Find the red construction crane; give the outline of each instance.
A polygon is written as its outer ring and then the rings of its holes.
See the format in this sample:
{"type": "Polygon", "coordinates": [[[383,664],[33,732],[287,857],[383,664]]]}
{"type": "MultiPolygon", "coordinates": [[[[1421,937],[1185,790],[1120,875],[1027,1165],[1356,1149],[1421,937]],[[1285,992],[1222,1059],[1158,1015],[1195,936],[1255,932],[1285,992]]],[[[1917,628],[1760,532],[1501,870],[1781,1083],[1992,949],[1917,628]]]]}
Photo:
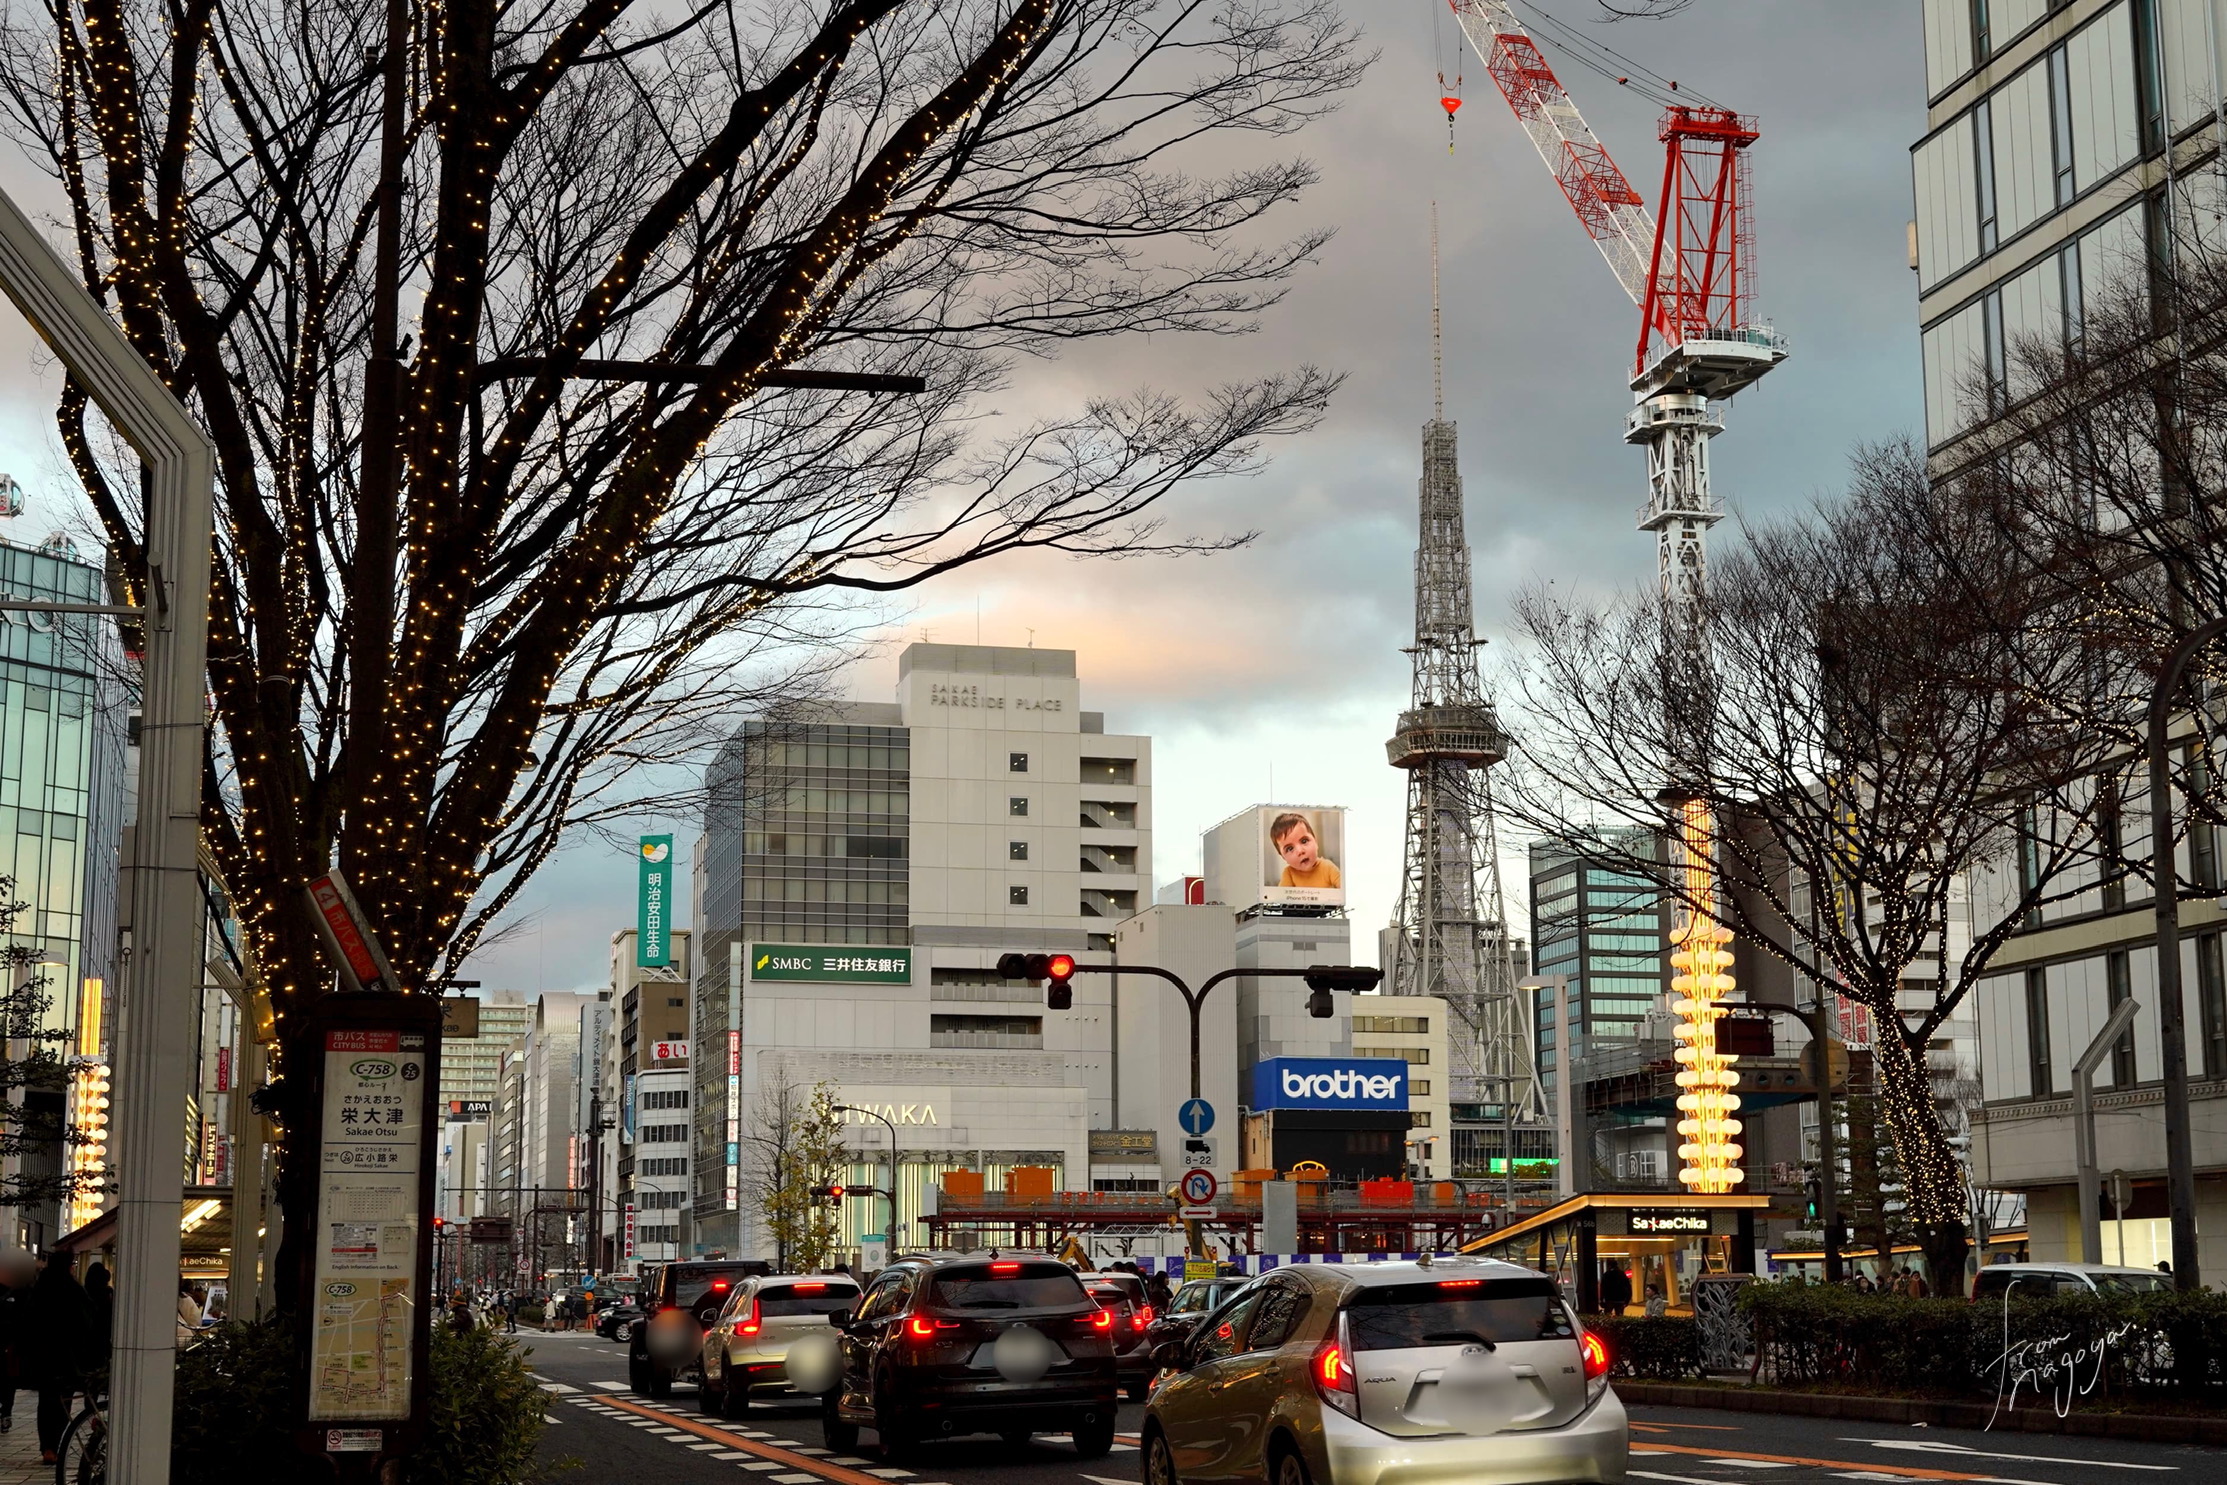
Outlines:
{"type": "MultiPolygon", "coordinates": [[[[1625,440],[1648,450],[1650,491],[1638,524],[1656,533],[1667,653],[1705,679],[1709,661],[1699,625],[1707,529],[1723,515],[1709,484],[1708,443],[1724,426],[1709,404],[1753,384],[1785,358],[1784,342],[1770,326],[1752,323],[1753,241],[1748,214],[1747,150],[1759,137],[1752,119],[1713,105],[1668,104],[1658,132],[1666,153],[1658,219],[1587,123],[1506,0],[1447,0],[1455,18],[1627,295],[1641,311],[1625,440]]],[[[1727,932],[1708,908],[1715,890],[1708,809],[1696,799],[1683,810],[1679,842],[1690,902],[1673,935],[1678,1038],[1681,1181],[1696,1192],[1727,1192],[1742,1180],[1736,1057],[1718,1050],[1715,1033],[1721,1001],[1733,988],[1727,932]]]]}

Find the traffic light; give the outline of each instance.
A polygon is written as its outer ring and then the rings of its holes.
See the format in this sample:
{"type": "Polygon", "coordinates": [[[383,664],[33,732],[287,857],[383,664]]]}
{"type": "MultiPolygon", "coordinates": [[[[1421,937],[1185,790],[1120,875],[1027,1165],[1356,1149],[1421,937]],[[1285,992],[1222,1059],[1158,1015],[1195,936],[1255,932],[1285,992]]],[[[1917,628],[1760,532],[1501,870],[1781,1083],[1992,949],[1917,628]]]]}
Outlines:
{"type": "Polygon", "coordinates": [[[1804,1183],[1805,1217],[1808,1221],[1816,1222],[1820,1212],[1820,1185],[1816,1174],[1806,1175],[1804,1183]]]}
{"type": "Polygon", "coordinates": [[[830,1206],[839,1206],[844,1197],[846,1190],[845,1186],[838,1184],[811,1187],[809,1194],[819,1204],[830,1206]]]}
{"type": "Polygon", "coordinates": [[[1334,1015],[1334,1002],[1332,992],[1341,990],[1356,993],[1371,991],[1382,981],[1382,970],[1371,967],[1314,965],[1307,968],[1304,978],[1311,991],[1308,1003],[1309,1016],[1318,1019],[1328,1019],[1334,1015]]]}
{"type": "Polygon", "coordinates": [[[1066,954],[1034,954],[1006,953],[997,960],[997,972],[1004,979],[1023,979],[1035,982],[1048,982],[1046,1005],[1050,1010],[1067,1010],[1072,1008],[1071,978],[1077,967],[1073,956],[1066,954]]]}

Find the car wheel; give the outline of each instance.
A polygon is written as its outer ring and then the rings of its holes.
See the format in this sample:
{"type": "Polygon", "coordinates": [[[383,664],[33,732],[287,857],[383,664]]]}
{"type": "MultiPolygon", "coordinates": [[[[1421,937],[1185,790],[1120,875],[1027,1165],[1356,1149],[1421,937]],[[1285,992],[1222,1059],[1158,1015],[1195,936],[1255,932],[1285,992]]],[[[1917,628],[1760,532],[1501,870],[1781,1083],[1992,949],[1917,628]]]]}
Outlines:
{"type": "Polygon", "coordinates": [[[673,1393],[673,1374],[653,1361],[648,1368],[648,1380],[647,1395],[656,1398],[667,1398],[673,1393]]]}
{"type": "Polygon", "coordinates": [[[1110,1408],[1089,1422],[1078,1420],[1073,1429],[1074,1445],[1079,1456],[1087,1459],[1102,1457],[1110,1452],[1115,1438],[1115,1418],[1110,1408]]]}
{"type": "Polygon", "coordinates": [[[1272,1459],[1270,1485],[1311,1485],[1311,1477],[1303,1458],[1296,1448],[1287,1443],[1278,1449],[1272,1459]]]}
{"type": "Polygon", "coordinates": [[[839,1390],[826,1394],[823,1407],[822,1429],[825,1447],[839,1454],[854,1454],[859,1443],[859,1430],[857,1425],[841,1419],[837,1407],[839,1390]]]}
{"type": "Polygon", "coordinates": [[[1133,1403],[1141,1403],[1147,1400],[1151,1391],[1151,1377],[1145,1377],[1129,1383],[1126,1388],[1126,1398],[1133,1403]]]}
{"type": "Polygon", "coordinates": [[[750,1388],[746,1381],[738,1387],[729,1373],[722,1393],[723,1405],[721,1416],[729,1420],[740,1420],[746,1418],[751,1411],[750,1388]]]}
{"type": "Polygon", "coordinates": [[[1008,1447],[1025,1447],[1031,1442],[1032,1434],[1029,1430],[1000,1430],[999,1437],[1008,1447]]]}
{"type": "Polygon", "coordinates": [[[650,1391],[650,1373],[647,1359],[630,1354],[628,1362],[628,1380],[630,1389],[639,1395],[648,1395],[650,1391]]]}
{"type": "Polygon", "coordinates": [[[1148,1427],[1145,1443],[1144,1485],[1180,1485],[1172,1456],[1172,1450],[1164,1434],[1157,1427],[1148,1427]]]}
{"type": "Polygon", "coordinates": [[[701,1375],[698,1384],[698,1411],[706,1416],[715,1418],[725,1416],[725,1386],[714,1384],[707,1375],[701,1375]]]}

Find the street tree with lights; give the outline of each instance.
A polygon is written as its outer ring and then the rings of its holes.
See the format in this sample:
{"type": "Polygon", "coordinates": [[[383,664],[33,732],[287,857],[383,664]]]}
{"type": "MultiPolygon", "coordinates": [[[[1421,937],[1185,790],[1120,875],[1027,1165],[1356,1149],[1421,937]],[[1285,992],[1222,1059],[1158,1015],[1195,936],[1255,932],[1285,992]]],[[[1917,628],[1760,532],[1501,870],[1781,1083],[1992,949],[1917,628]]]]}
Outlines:
{"type": "Polygon", "coordinates": [[[1916,449],[1892,444],[1862,454],[1848,496],[1813,512],[1749,531],[1747,545],[1714,561],[1700,622],[1709,663],[1702,680],[1667,647],[1660,604],[1645,593],[1590,605],[1536,589],[1519,603],[1520,655],[1506,665],[1520,743],[1504,801],[1527,826],[1587,844],[1658,880],[1675,906],[1712,915],[1734,935],[1870,1011],[1882,1114],[1900,1160],[1908,1221],[1939,1283],[1960,1285],[1969,1238],[1966,1176],[1939,1113],[1926,1053],[2004,941],[2038,909],[2096,882],[2096,795],[2077,786],[2107,745],[2031,698],[2080,675],[2092,635],[2020,622],[2032,576],[1984,518],[1933,488],[1916,449]],[[1666,778],[1707,806],[1707,841],[1723,890],[1702,893],[1602,827],[1668,828],[1657,796],[1666,778]],[[2007,894],[1972,907],[1969,942],[1947,953],[1971,874],[2015,854],[2028,841],[2026,867],[2007,894]],[[2037,844],[2022,826],[2039,808],[2062,827],[2037,844]]]}
{"type": "MultiPolygon", "coordinates": [[[[621,0],[293,5],[58,0],[9,15],[0,75],[14,136],[52,170],[85,283],[210,434],[219,466],[204,827],[282,1031],[332,980],[301,899],[304,881],[338,863],[406,986],[454,972],[561,841],[671,785],[644,771],[685,760],[747,704],[811,688],[862,603],[1005,553],[1122,554],[1210,549],[1242,537],[1184,538],[1161,526],[1171,491],[1260,468],[1263,442],[1313,425],[1336,378],[1308,367],[1180,394],[1148,388],[1079,402],[1014,370],[1076,341],[1246,332],[1327,236],[1266,223],[1316,176],[1282,144],[1350,88],[1368,59],[1330,0],[1206,7],[1175,0],[729,0],[654,12],[621,0]]],[[[144,513],[134,466],[71,381],[57,409],[62,441],[111,545],[119,600],[144,602],[144,513]]]]}

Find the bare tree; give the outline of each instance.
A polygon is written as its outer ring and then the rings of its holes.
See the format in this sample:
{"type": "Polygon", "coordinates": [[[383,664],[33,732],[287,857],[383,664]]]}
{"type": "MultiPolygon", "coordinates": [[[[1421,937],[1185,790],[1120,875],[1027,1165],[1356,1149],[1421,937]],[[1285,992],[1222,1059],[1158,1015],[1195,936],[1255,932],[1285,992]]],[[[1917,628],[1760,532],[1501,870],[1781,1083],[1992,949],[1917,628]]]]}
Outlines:
{"type": "MultiPolygon", "coordinates": [[[[1329,0],[724,0],[657,11],[618,0],[404,2],[399,46],[367,5],[53,0],[10,13],[0,74],[14,134],[56,173],[85,281],[215,440],[220,481],[209,668],[216,713],[203,820],[281,1023],[330,979],[299,901],[302,883],[338,859],[407,983],[455,964],[569,828],[624,810],[641,780],[756,699],[793,695],[867,598],[1009,552],[1187,552],[1226,545],[1165,532],[1158,507],[1177,486],[1258,469],[1262,439],[1311,427],[1336,379],[1309,367],[1183,396],[1148,389],[1034,417],[998,412],[1015,354],[1136,333],[1227,335],[1248,330],[1327,234],[1261,238],[1261,221],[1316,176],[1276,144],[1330,107],[1369,60],[1329,0]],[[915,398],[846,391],[826,374],[921,377],[915,398]],[[399,175],[382,186],[388,121],[399,175]]],[[[124,594],[144,592],[141,499],[74,383],[59,404],[60,434],[104,527],[124,594]]]]}
{"type": "Polygon", "coordinates": [[[812,1196],[812,1187],[839,1183],[851,1158],[833,1088],[823,1082],[806,1089],[781,1072],[763,1085],[755,1098],[752,1130],[745,1138],[743,1177],[749,1188],[746,1197],[757,1209],[774,1244],[777,1272],[814,1272],[831,1262],[840,1240],[840,1214],[812,1196]]]}
{"type": "MultiPolygon", "coordinates": [[[[1666,640],[1663,611],[1651,593],[1587,608],[1534,591],[1519,608],[1528,654],[1510,666],[1523,749],[1511,773],[1511,807],[1536,829],[1606,840],[1606,825],[1666,828],[1656,796],[1668,784],[1708,805],[1707,850],[1725,889],[1702,896],[1671,872],[1664,889],[1791,967],[1870,1010],[1882,1111],[1899,1154],[1909,1218],[1941,1282],[1959,1283],[1967,1241],[1965,1175],[1937,1112],[1925,1052],[2005,939],[2041,906],[2093,883],[2095,793],[2077,786],[2109,752],[2108,745],[2031,698],[2078,675],[2089,637],[2075,627],[2027,623],[2030,575],[1991,524],[1933,489],[1915,449],[1893,444],[1861,455],[1849,497],[1810,515],[1751,532],[1749,546],[1716,564],[1700,619],[1705,663],[1666,640]],[[1949,963],[1947,926],[1968,874],[2020,854],[2026,859],[2013,888],[1972,922],[1969,945],[1949,963]],[[2026,825],[2037,807],[2052,810],[2061,828],[2040,837],[2026,825]]],[[[1661,872],[1634,849],[1632,870],[1661,872]]]]}

